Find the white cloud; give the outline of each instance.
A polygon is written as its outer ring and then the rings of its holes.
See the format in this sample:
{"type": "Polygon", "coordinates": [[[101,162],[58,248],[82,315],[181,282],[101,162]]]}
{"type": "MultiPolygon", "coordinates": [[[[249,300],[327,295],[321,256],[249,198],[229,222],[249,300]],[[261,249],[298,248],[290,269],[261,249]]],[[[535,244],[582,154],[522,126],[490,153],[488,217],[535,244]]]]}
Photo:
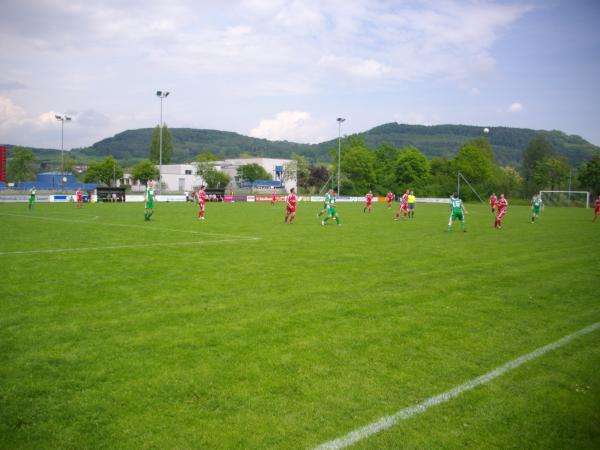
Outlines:
{"type": "Polygon", "coordinates": [[[278,113],[273,119],[262,119],[255,128],[251,129],[249,135],[253,137],[262,138],[272,140],[286,140],[295,142],[312,143],[319,142],[325,139],[326,126],[324,122],[313,119],[308,112],[294,111],[284,111],[278,113]]]}
{"type": "Polygon", "coordinates": [[[27,118],[27,114],[25,110],[21,107],[14,104],[10,98],[0,96],[0,127],[5,128],[9,128],[21,125],[26,122],[27,118]]]}
{"type": "Polygon", "coordinates": [[[321,57],[319,64],[327,68],[332,68],[340,72],[344,72],[353,77],[373,79],[380,78],[391,71],[391,68],[382,63],[371,58],[367,59],[329,55],[321,57]]]}
{"type": "Polygon", "coordinates": [[[513,113],[517,113],[521,112],[524,108],[522,104],[519,102],[513,102],[507,109],[508,112],[513,113]]]}
{"type": "Polygon", "coordinates": [[[469,91],[472,96],[479,96],[480,94],[480,90],[476,87],[472,87],[469,91]]]}

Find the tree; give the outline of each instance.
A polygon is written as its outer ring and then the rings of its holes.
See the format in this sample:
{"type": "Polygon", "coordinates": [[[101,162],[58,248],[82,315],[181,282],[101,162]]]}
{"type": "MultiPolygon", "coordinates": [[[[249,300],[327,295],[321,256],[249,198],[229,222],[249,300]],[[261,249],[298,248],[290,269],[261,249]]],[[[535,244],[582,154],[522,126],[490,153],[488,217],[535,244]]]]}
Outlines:
{"type": "Polygon", "coordinates": [[[243,182],[247,181],[252,182],[252,181],[259,180],[272,179],[272,176],[259,164],[254,163],[252,164],[243,165],[238,168],[238,174],[243,182]]]}
{"type": "Polygon", "coordinates": [[[461,147],[455,159],[455,168],[459,171],[468,179],[471,184],[482,186],[487,182],[491,181],[494,171],[495,166],[493,152],[491,145],[485,138],[477,137],[466,141],[461,147]]]}
{"type": "Polygon", "coordinates": [[[503,193],[510,197],[517,197],[522,195],[523,187],[523,179],[516,169],[510,166],[508,166],[499,168],[496,180],[495,190],[498,194],[503,193]]]}
{"type": "Polygon", "coordinates": [[[15,182],[28,181],[34,179],[36,174],[35,169],[35,163],[33,154],[31,150],[21,147],[15,147],[12,151],[12,156],[7,167],[7,174],[9,182],[15,182]]]}
{"type": "MultiPolygon", "coordinates": [[[[376,178],[375,167],[376,161],[374,153],[366,147],[362,138],[355,136],[351,136],[345,140],[342,147],[341,160],[342,184],[343,188],[342,190],[345,195],[361,195],[374,187],[376,183],[376,178]]],[[[337,148],[331,151],[332,157],[334,157],[335,163],[333,169],[334,173],[337,173],[337,148]]]]}
{"type": "Polygon", "coordinates": [[[430,162],[431,183],[429,187],[429,194],[436,196],[447,196],[455,190],[457,185],[456,167],[453,160],[439,157],[433,157],[430,162]]]}
{"type": "Polygon", "coordinates": [[[430,180],[430,166],[429,162],[423,153],[415,147],[407,147],[399,152],[394,164],[394,180],[397,190],[401,191],[407,188],[422,189],[426,188],[430,180]]]}
{"type": "Polygon", "coordinates": [[[587,190],[591,191],[596,195],[600,195],[600,154],[597,154],[592,157],[592,159],[586,163],[582,164],[579,170],[578,177],[578,181],[581,187],[587,190]]]}
{"type": "Polygon", "coordinates": [[[384,143],[380,145],[378,149],[375,152],[375,169],[377,182],[376,193],[382,195],[386,193],[391,189],[396,190],[395,181],[394,168],[399,151],[393,146],[384,143]]]}
{"type": "Polygon", "coordinates": [[[552,190],[560,190],[561,184],[568,179],[570,168],[566,160],[566,159],[558,157],[547,157],[542,160],[537,162],[532,174],[533,181],[538,188],[549,188],[552,190]]]}
{"type": "Polygon", "coordinates": [[[317,190],[321,189],[329,179],[330,173],[327,167],[323,165],[317,166],[309,166],[309,178],[308,180],[309,186],[313,186],[317,190]]]}
{"type": "MultiPolygon", "coordinates": [[[[168,164],[171,160],[173,152],[173,143],[171,133],[166,124],[163,125],[162,140],[162,164],[168,164]]],[[[157,125],[153,131],[152,140],[150,148],[150,161],[156,164],[160,164],[160,126],[157,125]]]]}
{"type": "Polygon", "coordinates": [[[204,151],[197,154],[195,160],[199,163],[215,161],[219,160],[217,159],[219,158],[212,153],[213,152],[208,151],[204,151]]]}
{"type": "Polygon", "coordinates": [[[228,175],[220,171],[218,171],[212,168],[205,173],[204,179],[208,188],[212,188],[221,189],[226,187],[232,179],[228,175]]]}
{"type": "Polygon", "coordinates": [[[155,164],[148,160],[144,160],[132,168],[131,173],[132,177],[136,180],[139,180],[142,184],[146,184],[150,180],[157,180],[159,176],[159,172],[155,164]]]}
{"type": "Polygon", "coordinates": [[[529,196],[539,191],[540,187],[535,181],[534,174],[537,164],[543,160],[552,156],[554,152],[552,146],[543,135],[538,135],[530,141],[523,154],[522,171],[524,180],[526,195],[529,196]]]}
{"type": "Polygon", "coordinates": [[[123,169],[113,157],[110,155],[99,163],[91,163],[85,175],[84,180],[86,183],[95,182],[103,183],[110,186],[114,183],[112,181],[123,177],[123,169]]]}

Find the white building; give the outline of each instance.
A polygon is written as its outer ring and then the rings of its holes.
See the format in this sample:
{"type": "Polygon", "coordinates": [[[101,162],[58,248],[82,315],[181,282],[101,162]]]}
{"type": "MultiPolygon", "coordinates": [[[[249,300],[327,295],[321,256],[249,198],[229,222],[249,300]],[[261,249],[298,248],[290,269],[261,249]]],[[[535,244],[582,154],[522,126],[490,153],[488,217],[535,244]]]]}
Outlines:
{"type": "Polygon", "coordinates": [[[223,172],[232,178],[236,183],[240,182],[237,170],[240,166],[251,164],[257,164],[264,168],[266,172],[270,174],[272,179],[276,181],[281,181],[285,187],[286,191],[297,187],[296,175],[286,180],[285,171],[293,161],[285,159],[255,157],[257,158],[248,158],[228,159],[214,162],[215,169],[223,172]]]}
{"type": "MultiPolygon", "coordinates": [[[[291,187],[296,188],[296,180],[295,176],[288,180],[284,180],[285,170],[292,161],[291,160],[272,158],[253,158],[239,159],[228,159],[220,161],[216,161],[212,163],[215,169],[223,172],[229,176],[237,183],[239,183],[239,178],[237,172],[238,168],[244,165],[253,164],[257,164],[263,167],[266,172],[270,174],[273,180],[281,181],[288,192],[291,187]]],[[[162,165],[162,174],[163,190],[169,192],[191,192],[205,182],[197,173],[197,165],[194,163],[180,164],[162,165]]],[[[125,174],[123,182],[132,186],[133,191],[141,191],[145,188],[140,185],[138,181],[131,180],[129,174],[125,174]]]]}

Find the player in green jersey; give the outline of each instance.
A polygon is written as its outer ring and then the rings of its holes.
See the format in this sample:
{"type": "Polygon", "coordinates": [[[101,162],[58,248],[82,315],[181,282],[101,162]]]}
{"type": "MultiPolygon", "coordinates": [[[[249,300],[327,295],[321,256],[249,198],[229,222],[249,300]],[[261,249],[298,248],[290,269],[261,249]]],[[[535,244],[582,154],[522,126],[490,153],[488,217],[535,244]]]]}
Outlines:
{"type": "Polygon", "coordinates": [[[450,198],[451,212],[448,225],[448,231],[452,231],[452,226],[455,220],[458,219],[460,220],[460,226],[464,233],[466,232],[465,225],[464,216],[468,213],[464,207],[462,200],[458,196],[458,195],[455,191],[450,198]]]}
{"type": "Polygon", "coordinates": [[[154,212],[154,204],[155,194],[153,186],[153,182],[149,181],[147,186],[144,197],[145,207],[144,220],[149,221],[154,212]]]}
{"type": "Polygon", "coordinates": [[[335,192],[332,188],[325,196],[326,208],[326,217],[322,220],[321,225],[325,225],[325,224],[330,218],[334,218],[338,226],[341,225],[339,217],[336,210],[336,201],[335,192]]]}
{"type": "Polygon", "coordinates": [[[29,202],[28,209],[32,209],[36,199],[36,190],[35,186],[32,186],[32,188],[30,190],[29,202]]]}
{"type": "Polygon", "coordinates": [[[531,219],[531,223],[534,223],[536,219],[538,219],[541,213],[544,209],[544,205],[540,195],[538,194],[532,198],[531,203],[532,215],[531,219]]]}

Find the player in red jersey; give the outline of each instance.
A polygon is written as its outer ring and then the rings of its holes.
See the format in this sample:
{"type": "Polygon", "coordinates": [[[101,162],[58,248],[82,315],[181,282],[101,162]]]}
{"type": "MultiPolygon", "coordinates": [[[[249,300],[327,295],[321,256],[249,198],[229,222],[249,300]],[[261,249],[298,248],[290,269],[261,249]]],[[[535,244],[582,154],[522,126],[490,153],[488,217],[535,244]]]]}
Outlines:
{"type": "Polygon", "coordinates": [[[390,209],[392,208],[393,198],[394,200],[394,195],[390,190],[387,194],[386,198],[387,202],[388,209],[390,209]]]}
{"type": "Polygon", "coordinates": [[[82,194],[81,189],[80,187],[77,188],[75,196],[76,196],[77,208],[81,208],[83,203],[83,198],[82,194]]]}
{"type": "Polygon", "coordinates": [[[205,215],[205,209],[206,197],[205,186],[201,185],[203,186],[200,186],[199,190],[196,196],[197,198],[199,209],[198,216],[198,220],[205,220],[204,213],[205,215]]]}
{"type": "Polygon", "coordinates": [[[291,224],[294,220],[296,215],[297,199],[294,188],[290,188],[290,194],[286,198],[286,210],[285,223],[291,224]]]}
{"type": "Polygon", "coordinates": [[[398,220],[401,215],[403,220],[407,220],[406,219],[408,215],[408,197],[411,191],[407,190],[406,191],[403,195],[400,200],[400,205],[399,209],[396,214],[394,220],[398,220]]]}
{"type": "Polygon", "coordinates": [[[373,212],[372,211],[372,206],[373,196],[372,191],[369,191],[365,196],[366,204],[364,208],[363,207],[363,212],[365,212],[368,210],[369,213],[373,212]]]}
{"type": "Polygon", "coordinates": [[[271,205],[274,206],[275,206],[276,200],[277,202],[276,192],[274,191],[272,191],[271,205]]]}
{"type": "Polygon", "coordinates": [[[595,222],[597,218],[600,214],[600,195],[599,195],[595,202],[595,206],[594,217],[592,221],[595,222]]]}
{"type": "Polygon", "coordinates": [[[502,219],[505,215],[508,207],[508,202],[506,198],[505,197],[504,193],[502,193],[496,203],[497,211],[494,227],[498,229],[502,228],[502,222],[501,224],[502,219]]]}
{"type": "Polygon", "coordinates": [[[494,213],[497,201],[498,201],[496,196],[495,193],[492,193],[489,201],[491,209],[491,212],[494,213]]]}

